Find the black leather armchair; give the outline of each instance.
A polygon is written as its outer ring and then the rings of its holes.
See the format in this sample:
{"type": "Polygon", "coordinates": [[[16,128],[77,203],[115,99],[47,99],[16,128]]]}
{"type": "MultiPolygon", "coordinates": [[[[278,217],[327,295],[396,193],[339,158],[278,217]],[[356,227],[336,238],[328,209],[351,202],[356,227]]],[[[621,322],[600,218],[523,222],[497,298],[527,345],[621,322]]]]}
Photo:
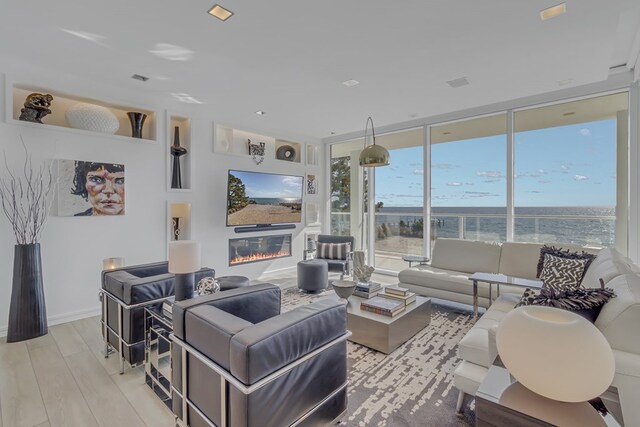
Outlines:
{"type": "Polygon", "coordinates": [[[329,259],[321,258],[316,255],[316,259],[321,259],[328,263],[328,272],[337,272],[341,274],[341,279],[352,274],[352,268],[353,252],[355,248],[355,238],[352,236],[324,235],[317,235],[317,243],[351,243],[351,249],[345,260],[329,259]]]}
{"type": "MultiPolygon", "coordinates": [[[[144,361],[144,308],[154,304],[159,304],[174,295],[174,275],[168,272],[168,262],[162,262],[140,265],[130,266],[113,270],[102,271],[100,296],[102,301],[102,312],[101,323],[105,348],[105,358],[109,355],[110,349],[116,350],[120,360],[120,373],[124,372],[125,361],[133,366],[144,361]]],[[[215,271],[210,268],[204,268],[196,273],[196,282],[206,276],[215,277],[215,271]]]]}
{"type": "Polygon", "coordinates": [[[338,301],[326,299],[280,315],[280,289],[274,285],[262,284],[179,302],[173,306],[174,335],[173,340],[172,372],[173,410],[184,426],[278,427],[291,426],[316,426],[330,423],[345,415],[347,400],[347,366],[346,339],[350,333],[346,330],[346,307],[338,301]]]}

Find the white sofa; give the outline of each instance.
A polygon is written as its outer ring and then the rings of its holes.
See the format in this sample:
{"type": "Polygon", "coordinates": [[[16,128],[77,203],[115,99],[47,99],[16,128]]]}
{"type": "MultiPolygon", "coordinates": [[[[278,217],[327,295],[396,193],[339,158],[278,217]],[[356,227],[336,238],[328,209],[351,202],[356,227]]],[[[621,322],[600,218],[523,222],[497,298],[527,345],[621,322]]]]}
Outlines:
{"type": "MultiPolygon", "coordinates": [[[[595,323],[608,340],[614,352],[616,363],[616,372],[612,386],[602,397],[605,403],[620,422],[627,426],[640,426],[640,268],[614,250],[610,249],[602,249],[588,269],[583,280],[583,287],[600,287],[599,280],[603,280],[607,287],[614,289],[617,296],[604,305],[595,323]]],[[[458,354],[462,361],[457,367],[454,373],[454,384],[459,389],[458,410],[463,407],[465,395],[474,395],[497,355],[495,343],[495,331],[500,321],[519,301],[521,295],[504,293],[496,300],[463,338],[458,345],[458,354]]],[[[504,250],[513,244],[502,244],[504,250]]],[[[502,258],[499,272],[506,272],[502,267],[502,258]]]]}
{"type": "MultiPolygon", "coordinates": [[[[468,304],[473,304],[473,289],[468,277],[475,272],[498,273],[535,280],[542,244],[509,242],[500,244],[458,239],[438,238],[433,247],[431,263],[402,270],[398,276],[400,285],[420,295],[468,304]]],[[[478,305],[486,308],[491,305],[489,298],[489,285],[485,283],[478,283],[478,305]]],[[[524,289],[519,287],[500,285],[501,294],[513,294],[522,295],[524,289]]],[[[581,247],[572,245],[562,245],[563,249],[581,250],[596,254],[598,249],[581,247]]]]}

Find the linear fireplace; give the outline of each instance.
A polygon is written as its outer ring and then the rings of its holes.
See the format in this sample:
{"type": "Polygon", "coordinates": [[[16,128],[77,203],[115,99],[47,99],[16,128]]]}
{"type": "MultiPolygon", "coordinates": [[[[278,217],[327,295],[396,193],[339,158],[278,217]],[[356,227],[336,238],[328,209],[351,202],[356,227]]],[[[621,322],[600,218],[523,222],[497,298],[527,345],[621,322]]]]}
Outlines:
{"type": "Polygon", "coordinates": [[[292,234],[276,235],[229,239],[229,265],[232,266],[249,263],[263,261],[291,256],[291,244],[292,234]]]}

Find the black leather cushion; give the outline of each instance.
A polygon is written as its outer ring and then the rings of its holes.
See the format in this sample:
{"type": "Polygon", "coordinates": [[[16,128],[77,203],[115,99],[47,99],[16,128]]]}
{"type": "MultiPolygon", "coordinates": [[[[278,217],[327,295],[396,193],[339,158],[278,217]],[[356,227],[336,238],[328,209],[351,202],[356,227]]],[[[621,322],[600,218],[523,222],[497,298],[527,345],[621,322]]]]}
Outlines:
{"type": "Polygon", "coordinates": [[[252,325],[253,324],[210,305],[199,305],[188,310],[185,318],[186,340],[189,344],[227,370],[230,370],[229,355],[230,353],[229,348],[231,339],[235,334],[252,325]]]}
{"type": "Polygon", "coordinates": [[[344,260],[340,260],[322,259],[327,263],[329,272],[344,272],[346,268],[347,263],[348,262],[344,260]]]}
{"type": "Polygon", "coordinates": [[[177,302],[173,306],[173,318],[174,334],[180,339],[185,340],[185,315],[191,308],[201,305],[211,305],[251,323],[257,323],[274,316],[280,314],[280,287],[270,284],[262,284],[230,290],[177,302]]]}
{"type": "Polygon", "coordinates": [[[230,373],[247,385],[253,384],[281,368],[346,333],[346,306],[337,301],[326,299],[295,309],[291,311],[246,328],[234,336],[231,340],[230,354],[231,364],[230,373]]]}
{"type": "Polygon", "coordinates": [[[221,276],[216,279],[220,285],[220,290],[224,291],[225,290],[233,289],[243,287],[250,286],[250,281],[247,277],[243,276],[221,276]]]}

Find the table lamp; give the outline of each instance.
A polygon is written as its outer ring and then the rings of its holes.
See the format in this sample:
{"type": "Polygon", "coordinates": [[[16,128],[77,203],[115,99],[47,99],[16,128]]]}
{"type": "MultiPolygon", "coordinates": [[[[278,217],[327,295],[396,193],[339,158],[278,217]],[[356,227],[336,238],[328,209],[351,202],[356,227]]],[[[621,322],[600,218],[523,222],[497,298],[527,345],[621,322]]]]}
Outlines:
{"type": "Polygon", "coordinates": [[[124,258],[122,257],[113,257],[111,258],[107,258],[103,260],[103,270],[112,270],[123,267],[125,262],[124,258]]]}
{"type": "Polygon", "coordinates": [[[201,244],[195,241],[186,240],[182,241],[177,241],[169,242],[169,257],[168,270],[175,275],[175,300],[179,301],[191,298],[193,296],[195,285],[195,277],[194,273],[201,268],[201,244]]]}
{"type": "Polygon", "coordinates": [[[171,204],[171,213],[173,229],[173,236],[174,240],[179,240],[181,232],[180,227],[180,219],[189,217],[190,204],[178,203],[180,204],[171,204]]]}
{"type": "Polygon", "coordinates": [[[615,362],[613,352],[608,342],[602,333],[586,319],[570,311],[544,306],[523,306],[510,311],[501,321],[497,329],[496,340],[498,352],[503,363],[513,377],[524,386],[533,392],[548,398],[563,402],[584,402],[600,395],[611,385],[615,372],[615,362]]]}

